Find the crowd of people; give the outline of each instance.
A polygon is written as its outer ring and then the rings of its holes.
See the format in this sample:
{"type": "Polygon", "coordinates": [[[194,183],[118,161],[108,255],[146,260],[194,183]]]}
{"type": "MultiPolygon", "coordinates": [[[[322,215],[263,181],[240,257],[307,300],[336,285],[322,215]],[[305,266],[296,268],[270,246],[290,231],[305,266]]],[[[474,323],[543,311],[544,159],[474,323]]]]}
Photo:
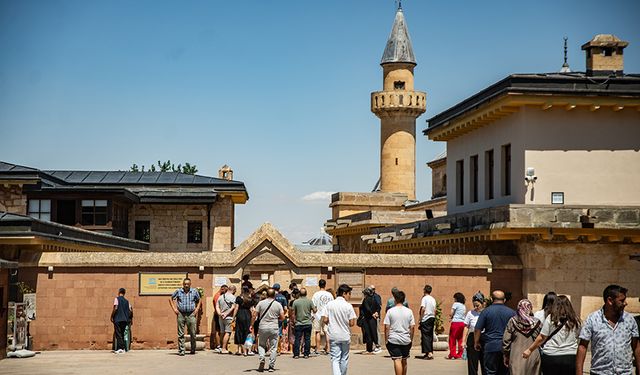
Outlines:
{"type": "MultiPolygon", "coordinates": [[[[527,299],[520,300],[515,311],[505,304],[508,296],[501,290],[494,290],[488,298],[479,291],[472,296],[472,308],[467,312],[465,296],[459,292],[454,293],[449,316],[449,360],[467,359],[468,374],[494,375],[582,374],[587,348],[591,344],[591,374],[633,374],[633,361],[640,361],[639,319],[625,312],[627,289],[617,285],[608,285],[603,292],[603,307],[591,314],[583,323],[567,296],[550,292],[545,295],[541,310],[534,312],[532,303],[527,299]]],[[[279,284],[255,290],[248,278],[244,276],[240,294],[236,296],[236,287],[223,285],[214,297],[216,334],[211,336],[217,353],[228,354],[232,333],[237,355],[258,355],[258,371],[274,371],[278,354],[292,353],[293,359],[308,358],[313,355],[330,355],[333,375],[347,374],[352,326],[360,327],[366,349],[361,354],[375,354],[382,351],[378,335],[383,300],[373,285],[364,289],[358,316],[351,302],[352,288],[345,284],[339,286],[335,294],[326,287],[326,280],[319,280],[318,289],[310,299],[307,290],[292,283],[287,291],[282,291],[279,284]],[[316,341],[313,347],[310,339],[313,335],[316,341]]],[[[393,287],[382,322],[385,346],[392,360],[396,375],[406,375],[408,358],[414,339],[416,321],[403,291],[393,287]]],[[[190,352],[196,353],[196,317],[202,306],[201,294],[191,287],[191,281],[186,277],[182,287],[172,294],[170,304],[178,320],[178,355],[185,355],[185,325],[191,338],[190,352]]],[[[437,304],[430,285],[425,285],[420,305],[418,325],[421,339],[421,354],[415,358],[433,360],[433,343],[437,304]]],[[[112,317],[116,338],[115,349],[118,354],[124,349],[123,331],[133,316],[133,308],[124,297],[126,291],[122,288],[114,302],[112,317]]]]}

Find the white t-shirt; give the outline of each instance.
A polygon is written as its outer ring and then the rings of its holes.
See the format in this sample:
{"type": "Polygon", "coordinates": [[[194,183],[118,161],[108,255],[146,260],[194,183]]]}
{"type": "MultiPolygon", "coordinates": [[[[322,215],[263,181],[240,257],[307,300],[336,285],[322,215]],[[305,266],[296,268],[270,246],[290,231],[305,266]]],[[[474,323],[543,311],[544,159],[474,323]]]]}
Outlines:
{"type": "Polygon", "coordinates": [[[322,317],[328,317],[329,321],[328,326],[328,334],[331,341],[338,342],[350,342],[351,338],[351,332],[349,322],[352,319],[356,319],[356,315],[353,306],[342,297],[341,296],[328,303],[326,307],[321,314],[322,317]]]}
{"type": "Polygon", "coordinates": [[[546,317],[545,316],[545,311],[543,310],[539,310],[534,313],[534,317],[538,319],[540,322],[544,322],[546,317]]]}
{"type": "Polygon", "coordinates": [[[393,344],[400,345],[407,345],[411,344],[410,328],[415,325],[415,322],[413,312],[409,308],[402,306],[395,306],[386,312],[384,320],[384,325],[389,325],[389,334],[388,341],[393,344]]]}
{"type": "Polygon", "coordinates": [[[453,317],[451,321],[454,322],[464,322],[466,310],[466,308],[464,304],[458,302],[454,302],[452,306],[453,317]]]}
{"type": "MultiPolygon", "coordinates": [[[[542,350],[545,355],[553,356],[560,355],[576,355],[578,347],[579,335],[579,329],[576,327],[571,331],[565,326],[546,342],[542,350]]],[[[541,331],[541,334],[547,337],[556,330],[557,327],[551,322],[551,318],[549,315],[544,321],[541,331]]]]}
{"type": "Polygon", "coordinates": [[[475,330],[475,326],[480,315],[480,312],[477,311],[473,309],[469,311],[468,311],[464,319],[464,323],[465,325],[469,330],[471,332],[475,330]]]}
{"type": "Polygon", "coordinates": [[[421,307],[423,307],[423,314],[421,318],[422,323],[423,322],[430,318],[435,318],[436,302],[435,298],[430,295],[425,295],[422,299],[421,303],[421,307]]]}
{"type": "Polygon", "coordinates": [[[317,310],[316,314],[312,315],[314,319],[319,320],[321,319],[321,312],[324,310],[328,303],[334,300],[332,294],[324,290],[321,290],[314,293],[312,297],[312,301],[317,310]]]}
{"type": "Polygon", "coordinates": [[[261,318],[258,329],[261,330],[278,330],[279,324],[278,325],[280,314],[284,312],[282,305],[278,302],[273,299],[269,298],[259,302],[256,307],[257,318],[261,318]]]}

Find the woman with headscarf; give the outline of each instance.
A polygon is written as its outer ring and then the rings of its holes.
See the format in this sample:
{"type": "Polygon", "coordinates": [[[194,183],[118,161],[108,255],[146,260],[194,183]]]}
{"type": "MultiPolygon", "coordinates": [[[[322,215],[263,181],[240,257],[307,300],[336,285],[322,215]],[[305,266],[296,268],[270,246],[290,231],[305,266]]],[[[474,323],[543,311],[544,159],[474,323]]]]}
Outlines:
{"type": "Polygon", "coordinates": [[[476,351],[474,347],[474,332],[476,324],[480,314],[484,308],[485,297],[479,290],[472,298],[473,308],[467,312],[464,321],[466,334],[462,337],[467,337],[465,346],[467,354],[467,361],[468,375],[477,375],[480,368],[482,375],[485,375],[483,355],[482,350],[476,351]]]}
{"type": "Polygon", "coordinates": [[[505,366],[510,367],[510,375],[536,375],[540,373],[540,354],[536,350],[528,359],[522,358],[522,353],[533,343],[540,332],[541,328],[541,322],[532,315],[532,303],[527,299],[523,299],[518,303],[517,314],[509,320],[503,336],[503,353],[505,366]]]}
{"type": "Polygon", "coordinates": [[[252,310],[254,306],[254,300],[250,293],[249,287],[243,285],[241,295],[237,297],[236,302],[238,309],[235,319],[235,332],[234,341],[236,344],[236,355],[242,355],[246,356],[249,354],[249,350],[244,345],[245,342],[251,330],[252,310]]]}
{"type": "Polygon", "coordinates": [[[358,320],[360,321],[363,334],[363,340],[366,345],[366,351],[361,354],[373,354],[374,346],[374,342],[377,342],[377,319],[380,313],[381,307],[376,301],[373,295],[373,291],[369,288],[365,288],[363,291],[364,297],[360,309],[360,317],[358,320]]]}

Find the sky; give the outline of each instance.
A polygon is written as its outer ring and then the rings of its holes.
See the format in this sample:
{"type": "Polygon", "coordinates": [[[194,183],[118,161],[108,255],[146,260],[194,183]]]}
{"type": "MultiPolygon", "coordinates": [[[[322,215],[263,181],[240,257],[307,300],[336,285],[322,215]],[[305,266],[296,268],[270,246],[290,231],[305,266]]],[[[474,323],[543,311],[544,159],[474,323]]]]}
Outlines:
{"type": "MultiPolygon", "coordinates": [[[[120,1],[0,0],[0,160],[42,169],[127,170],[134,163],[147,166],[159,160],[196,164],[201,175],[215,176],[224,163],[234,168],[234,178],[245,182],[251,199],[236,208],[236,245],[266,221],[271,222],[296,244],[315,236],[331,214],[329,193],[339,191],[371,191],[379,177],[379,121],[370,111],[370,93],[382,88],[382,71],[379,63],[398,7],[393,0],[247,1],[168,1],[150,0],[120,1]]],[[[487,1],[443,1],[405,0],[402,4],[418,64],[415,70],[415,89],[427,92],[427,112],[417,119],[417,199],[425,200],[431,197],[430,171],[425,164],[445,149],[445,143],[428,141],[422,134],[426,120],[512,73],[535,73],[560,71],[564,35],[569,39],[568,61],[573,71],[584,71],[584,54],[579,47],[598,33],[614,34],[630,43],[625,52],[625,72],[640,73],[640,1],[487,1]]]]}

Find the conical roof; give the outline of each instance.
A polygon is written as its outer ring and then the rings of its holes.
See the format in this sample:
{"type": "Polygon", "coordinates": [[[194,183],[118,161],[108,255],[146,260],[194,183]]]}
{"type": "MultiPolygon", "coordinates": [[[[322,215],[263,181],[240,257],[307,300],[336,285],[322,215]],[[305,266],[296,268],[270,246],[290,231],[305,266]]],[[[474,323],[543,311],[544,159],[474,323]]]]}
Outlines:
{"type": "Polygon", "coordinates": [[[416,64],[411,41],[402,10],[400,7],[396,13],[395,20],[382,57],[381,64],[402,62],[403,63],[411,63],[416,64]]]}

